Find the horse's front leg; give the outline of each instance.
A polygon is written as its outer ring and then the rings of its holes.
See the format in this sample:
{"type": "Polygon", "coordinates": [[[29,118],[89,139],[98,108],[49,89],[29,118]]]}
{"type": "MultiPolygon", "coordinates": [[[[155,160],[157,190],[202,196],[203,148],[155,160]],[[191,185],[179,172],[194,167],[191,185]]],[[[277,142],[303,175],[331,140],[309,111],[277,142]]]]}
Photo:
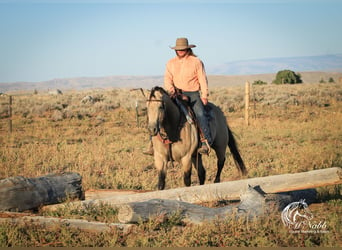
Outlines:
{"type": "Polygon", "coordinates": [[[164,160],[160,158],[156,157],[155,160],[155,166],[157,170],[158,174],[158,188],[159,190],[163,190],[165,187],[166,171],[167,161],[166,159],[164,160]]]}
{"type": "Polygon", "coordinates": [[[191,184],[191,176],[192,166],[191,157],[186,157],[182,158],[181,162],[183,170],[183,171],[184,177],[183,175],[184,185],[186,186],[190,186],[191,184]]]}
{"type": "Polygon", "coordinates": [[[163,169],[162,171],[159,171],[158,176],[158,188],[159,190],[163,190],[165,189],[165,185],[166,173],[163,169]]]}

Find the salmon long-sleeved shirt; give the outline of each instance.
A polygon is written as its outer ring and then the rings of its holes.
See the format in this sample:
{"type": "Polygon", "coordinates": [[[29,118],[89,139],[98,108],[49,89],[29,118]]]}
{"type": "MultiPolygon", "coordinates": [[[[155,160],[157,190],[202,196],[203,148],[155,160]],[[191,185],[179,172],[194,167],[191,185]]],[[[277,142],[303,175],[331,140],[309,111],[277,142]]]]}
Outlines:
{"type": "Polygon", "coordinates": [[[208,89],[208,83],[205,70],[202,61],[198,58],[194,56],[187,56],[183,58],[179,58],[176,56],[168,61],[166,67],[164,78],[164,84],[167,91],[171,89],[173,85],[178,88],[184,91],[201,91],[201,98],[208,98],[209,94],[208,89]]]}

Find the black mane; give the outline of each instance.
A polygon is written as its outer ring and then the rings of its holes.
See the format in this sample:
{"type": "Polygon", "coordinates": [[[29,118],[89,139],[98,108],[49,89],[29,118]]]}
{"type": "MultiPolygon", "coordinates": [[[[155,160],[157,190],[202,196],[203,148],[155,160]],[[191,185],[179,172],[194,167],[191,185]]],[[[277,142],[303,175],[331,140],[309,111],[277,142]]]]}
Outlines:
{"type": "Polygon", "coordinates": [[[155,92],[158,91],[162,93],[163,94],[164,94],[168,95],[167,91],[163,88],[159,86],[156,86],[152,88],[149,98],[149,100],[153,97],[155,97],[155,92]]]}

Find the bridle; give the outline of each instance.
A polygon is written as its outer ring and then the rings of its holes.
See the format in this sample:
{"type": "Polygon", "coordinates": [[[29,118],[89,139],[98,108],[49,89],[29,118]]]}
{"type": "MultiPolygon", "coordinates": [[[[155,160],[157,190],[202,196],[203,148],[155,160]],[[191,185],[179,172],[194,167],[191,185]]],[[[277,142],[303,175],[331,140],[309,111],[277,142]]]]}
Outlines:
{"type": "Polygon", "coordinates": [[[161,105],[158,109],[158,113],[157,128],[158,129],[157,132],[158,134],[160,131],[160,125],[163,119],[163,115],[160,114],[164,113],[165,109],[165,104],[163,100],[159,100],[155,99],[152,100],[150,99],[145,102],[149,103],[153,102],[157,102],[161,103],[161,105]]]}
{"type": "MultiPolygon", "coordinates": [[[[166,106],[165,102],[162,98],[160,99],[151,99],[154,98],[152,97],[157,98],[154,94],[155,91],[160,91],[163,97],[163,94],[168,95],[167,93],[160,90],[161,89],[157,89],[153,88],[151,93],[149,99],[146,100],[147,104],[154,102],[158,102],[162,104],[159,107],[158,113],[157,128],[156,126],[157,132],[157,138],[168,148],[169,154],[169,161],[170,161],[172,166],[173,166],[172,147],[173,141],[170,140],[165,130],[160,126],[163,122],[165,113],[165,106],[166,106]]],[[[181,130],[181,123],[182,117],[179,121],[178,127],[177,129],[181,130]]],[[[184,119],[186,119],[185,116],[184,119]]],[[[198,163],[195,164],[198,165],[198,163]]]]}
{"type": "Polygon", "coordinates": [[[160,102],[161,104],[161,105],[158,110],[157,130],[157,132],[156,136],[167,148],[169,152],[169,161],[170,161],[172,166],[173,166],[173,162],[171,144],[173,143],[169,138],[166,132],[161,130],[161,126],[159,125],[163,122],[165,111],[165,103],[163,100],[153,99],[151,101],[151,97],[152,97],[151,95],[149,100],[147,100],[148,103],[153,102],[160,102]]]}
{"type": "Polygon", "coordinates": [[[151,98],[155,97],[154,92],[156,91],[160,91],[162,95],[163,94],[167,94],[168,93],[164,92],[162,88],[158,87],[154,87],[152,90],[150,95],[149,98],[147,98],[142,88],[138,88],[132,89],[130,90],[133,91],[140,90],[142,94],[145,98],[147,103],[155,102],[159,102],[162,104],[158,111],[157,130],[157,135],[158,137],[164,144],[169,145],[173,142],[172,141],[168,139],[168,138],[167,134],[160,131],[161,129],[160,125],[164,119],[165,103],[162,99],[153,99],[151,98]]]}

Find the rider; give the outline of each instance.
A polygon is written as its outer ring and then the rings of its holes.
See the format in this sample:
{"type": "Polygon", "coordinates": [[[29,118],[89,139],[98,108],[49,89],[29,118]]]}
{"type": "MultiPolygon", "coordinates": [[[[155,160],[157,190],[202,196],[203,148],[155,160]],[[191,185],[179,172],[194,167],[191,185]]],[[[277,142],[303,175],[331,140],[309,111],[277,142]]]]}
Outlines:
{"type": "Polygon", "coordinates": [[[167,62],[164,78],[164,84],[166,89],[169,93],[171,95],[175,93],[175,88],[182,90],[182,93],[188,97],[191,106],[194,112],[205,137],[202,141],[202,144],[198,151],[200,154],[207,154],[209,151],[209,145],[211,145],[211,138],[209,126],[207,118],[205,114],[204,105],[207,105],[209,93],[208,90],[208,83],[203,63],[193,52],[192,50],[196,45],[189,44],[187,38],[178,38],[176,41],[176,46],[170,48],[175,50],[176,56],[167,62]]]}
{"type": "Polygon", "coordinates": [[[208,154],[212,143],[209,126],[204,107],[208,102],[209,91],[208,90],[208,83],[203,63],[193,52],[192,50],[196,45],[189,44],[187,38],[177,38],[175,46],[170,48],[175,50],[176,56],[168,61],[166,67],[164,78],[164,84],[166,89],[171,96],[176,92],[176,88],[182,90],[182,93],[189,98],[189,102],[194,112],[204,135],[204,137],[201,141],[201,145],[197,152],[204,154],[208,154]]]}

